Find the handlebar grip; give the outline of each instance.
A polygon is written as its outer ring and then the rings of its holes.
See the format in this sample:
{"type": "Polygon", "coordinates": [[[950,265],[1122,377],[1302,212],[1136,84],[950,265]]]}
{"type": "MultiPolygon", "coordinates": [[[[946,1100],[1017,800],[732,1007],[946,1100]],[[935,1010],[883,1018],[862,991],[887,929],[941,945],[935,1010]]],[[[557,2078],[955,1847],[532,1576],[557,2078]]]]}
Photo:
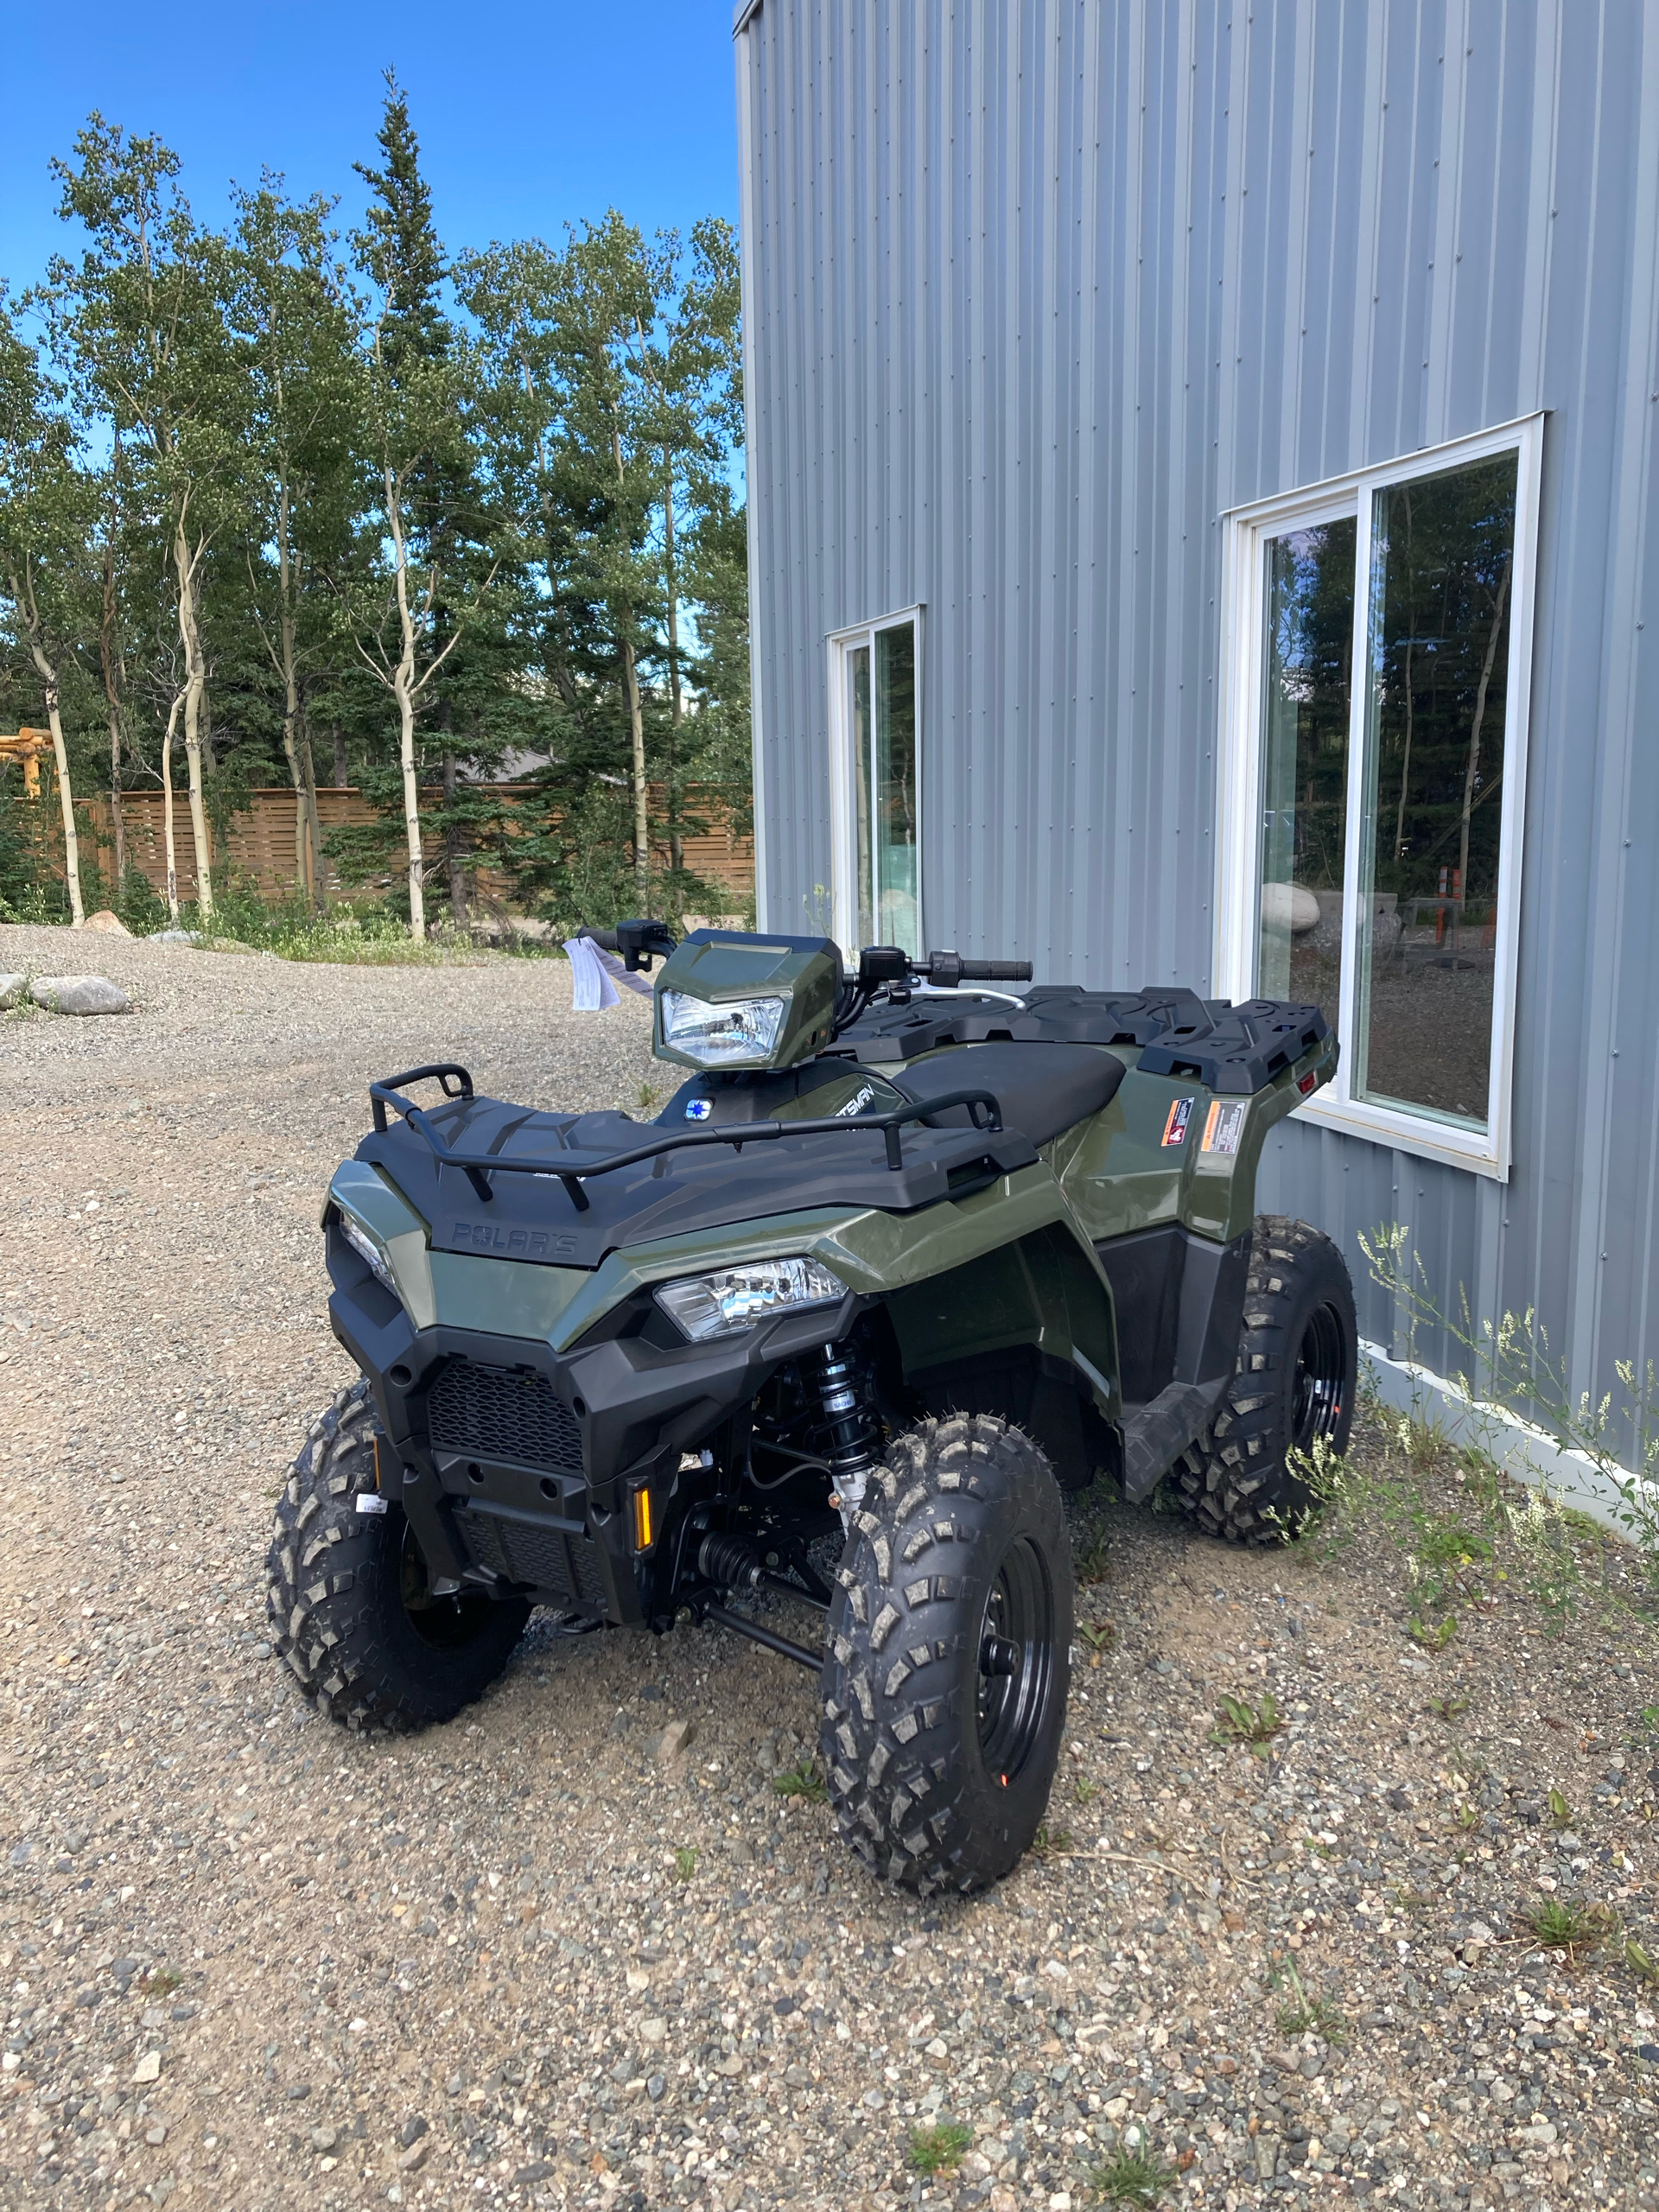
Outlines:
{"type": "Polygon", "coordinates": [[[620,950],[618,931],[613,929],[597,929],[588,928],[581,932],[602,950],[613,953],[620,950]]]}
{"type": "Polygon", "coordinates": [[[963,960],[960,971],[963,980],[991,982],[1024,982],[1032,981],[1033,970],[1032,963],[1014,961],[978,961],[963,960]]]}

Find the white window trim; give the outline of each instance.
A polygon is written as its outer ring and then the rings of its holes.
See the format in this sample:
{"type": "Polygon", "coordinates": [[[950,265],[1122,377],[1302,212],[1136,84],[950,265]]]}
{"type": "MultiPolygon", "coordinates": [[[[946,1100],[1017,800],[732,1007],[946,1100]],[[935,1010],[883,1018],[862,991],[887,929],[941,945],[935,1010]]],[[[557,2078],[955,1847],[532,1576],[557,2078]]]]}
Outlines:
{"type": "Polygon", "coordinates": [[[916,898],[918,946],[920,950],[925,892],[920,828],[924,821],[923,604],[919,603],[827,634],[828,652],[832,934],[845,953],[855,959],[858,950],[858,887],[855,880],[856,849],[855,796],[848,709],[847,656],[850,649],[867,645],[870,650],[873,712],[876,633],[909,623],[915,630],[915,773],[918,835],[916,898]]]}
{"type": "MultiPolygon", "coordinates": [[[[1496,915],[1493,1031],[1486,1128],[1464,1130],[1428,1116],[1351,1098],[1349,1092],[1360,901],[1344,899],[1338,1033],[1344,1047],[1335,1081],[1296,1111],[1302,1119],[1504,1181],[1510,1172],[1513,1052],[1543,422],[1541,412],[1375,467],[1224,512],[1221,701],[1217,788],[1218,819],[1214,989],[1236,1001],[1256,995],[1265,541],[1288,527],[1347,516],[1357,517],[1353,670],[1364,668],[1370,602],[1372,497],[1380,489],[1510,450],[1518,457],[1504,733],[1505,786],[1501,801],[1500,869],[1496,915]]],[[[1344,878],[1359,880],[1367,698],[1363,682],[1351,683],[1344,878]]]]}

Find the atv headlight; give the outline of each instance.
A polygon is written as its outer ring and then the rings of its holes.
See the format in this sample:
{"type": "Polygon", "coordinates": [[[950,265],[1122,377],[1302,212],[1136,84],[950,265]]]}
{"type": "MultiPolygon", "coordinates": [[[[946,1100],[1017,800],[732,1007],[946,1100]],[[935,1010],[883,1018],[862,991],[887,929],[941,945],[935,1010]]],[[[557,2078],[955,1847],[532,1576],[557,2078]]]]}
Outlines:
{"type": "Polygon", "coordinates": [[[656,1299],[690,1340],[699,1341],[740,1331],[776,1312],[834,1302],[844,1296],[845,1284],[818,1262],[800,1256],[753,1262],[707,1274],[677,1279],[658,1287],[656,1299]]]}
{"type": "Polygon", "coordinates": [[[399,1297],[398,1289],[387,1261],[378,1248],[350,1214],[342,1208],[338,1211],[337,1218],[344,1239],[365,1262],[376,1279],[395,1297],[399,1297]]]}
{"type": "Polygon", "coordinates": [[[770,1058],[776,1046],[787,1002],[785,997],[767,995],[715,1004],[684,992],[668,990],[662,993],[663,1042],[706,1066],[765,1065],[770,1058]]]}

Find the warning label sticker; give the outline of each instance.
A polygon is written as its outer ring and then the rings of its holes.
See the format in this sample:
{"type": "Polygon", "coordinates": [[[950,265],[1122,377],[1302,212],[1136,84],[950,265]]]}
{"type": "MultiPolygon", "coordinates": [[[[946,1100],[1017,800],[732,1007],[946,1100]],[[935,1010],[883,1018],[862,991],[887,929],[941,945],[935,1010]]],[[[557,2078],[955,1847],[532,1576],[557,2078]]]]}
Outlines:
{"type": "Polygon", "coordinates": [[[1170,1107],[1161,1141],[1165,1147],[1179,1146],[1184,1142],[1187,1133],[1194,1096],[1187,1096],[1174,1101],[1170,1107]]]}
{"type": "Polygon", "coordinates": [[[1243,1104],[1214,1101],[1209,1109],[1201,1148],[1205,1154],[1236,1154],[1240,1142],[1246,1109],[1243,1104]]]}

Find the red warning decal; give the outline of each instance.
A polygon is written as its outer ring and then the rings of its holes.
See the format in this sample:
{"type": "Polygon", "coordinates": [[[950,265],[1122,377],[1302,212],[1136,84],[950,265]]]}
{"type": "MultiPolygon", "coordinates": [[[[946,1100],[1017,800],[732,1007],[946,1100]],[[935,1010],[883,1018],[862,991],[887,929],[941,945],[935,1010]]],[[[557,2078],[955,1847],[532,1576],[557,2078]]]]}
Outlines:
{"type": "Polygon", "coordinates": [[[1192,1111],[1195,1100],[1193,1096],[1188,1096],[1173,1101],[1169,1109],[1161,1141],[1164,1147],[1183,1145],[1186,1135],[1192,1111]]]}

